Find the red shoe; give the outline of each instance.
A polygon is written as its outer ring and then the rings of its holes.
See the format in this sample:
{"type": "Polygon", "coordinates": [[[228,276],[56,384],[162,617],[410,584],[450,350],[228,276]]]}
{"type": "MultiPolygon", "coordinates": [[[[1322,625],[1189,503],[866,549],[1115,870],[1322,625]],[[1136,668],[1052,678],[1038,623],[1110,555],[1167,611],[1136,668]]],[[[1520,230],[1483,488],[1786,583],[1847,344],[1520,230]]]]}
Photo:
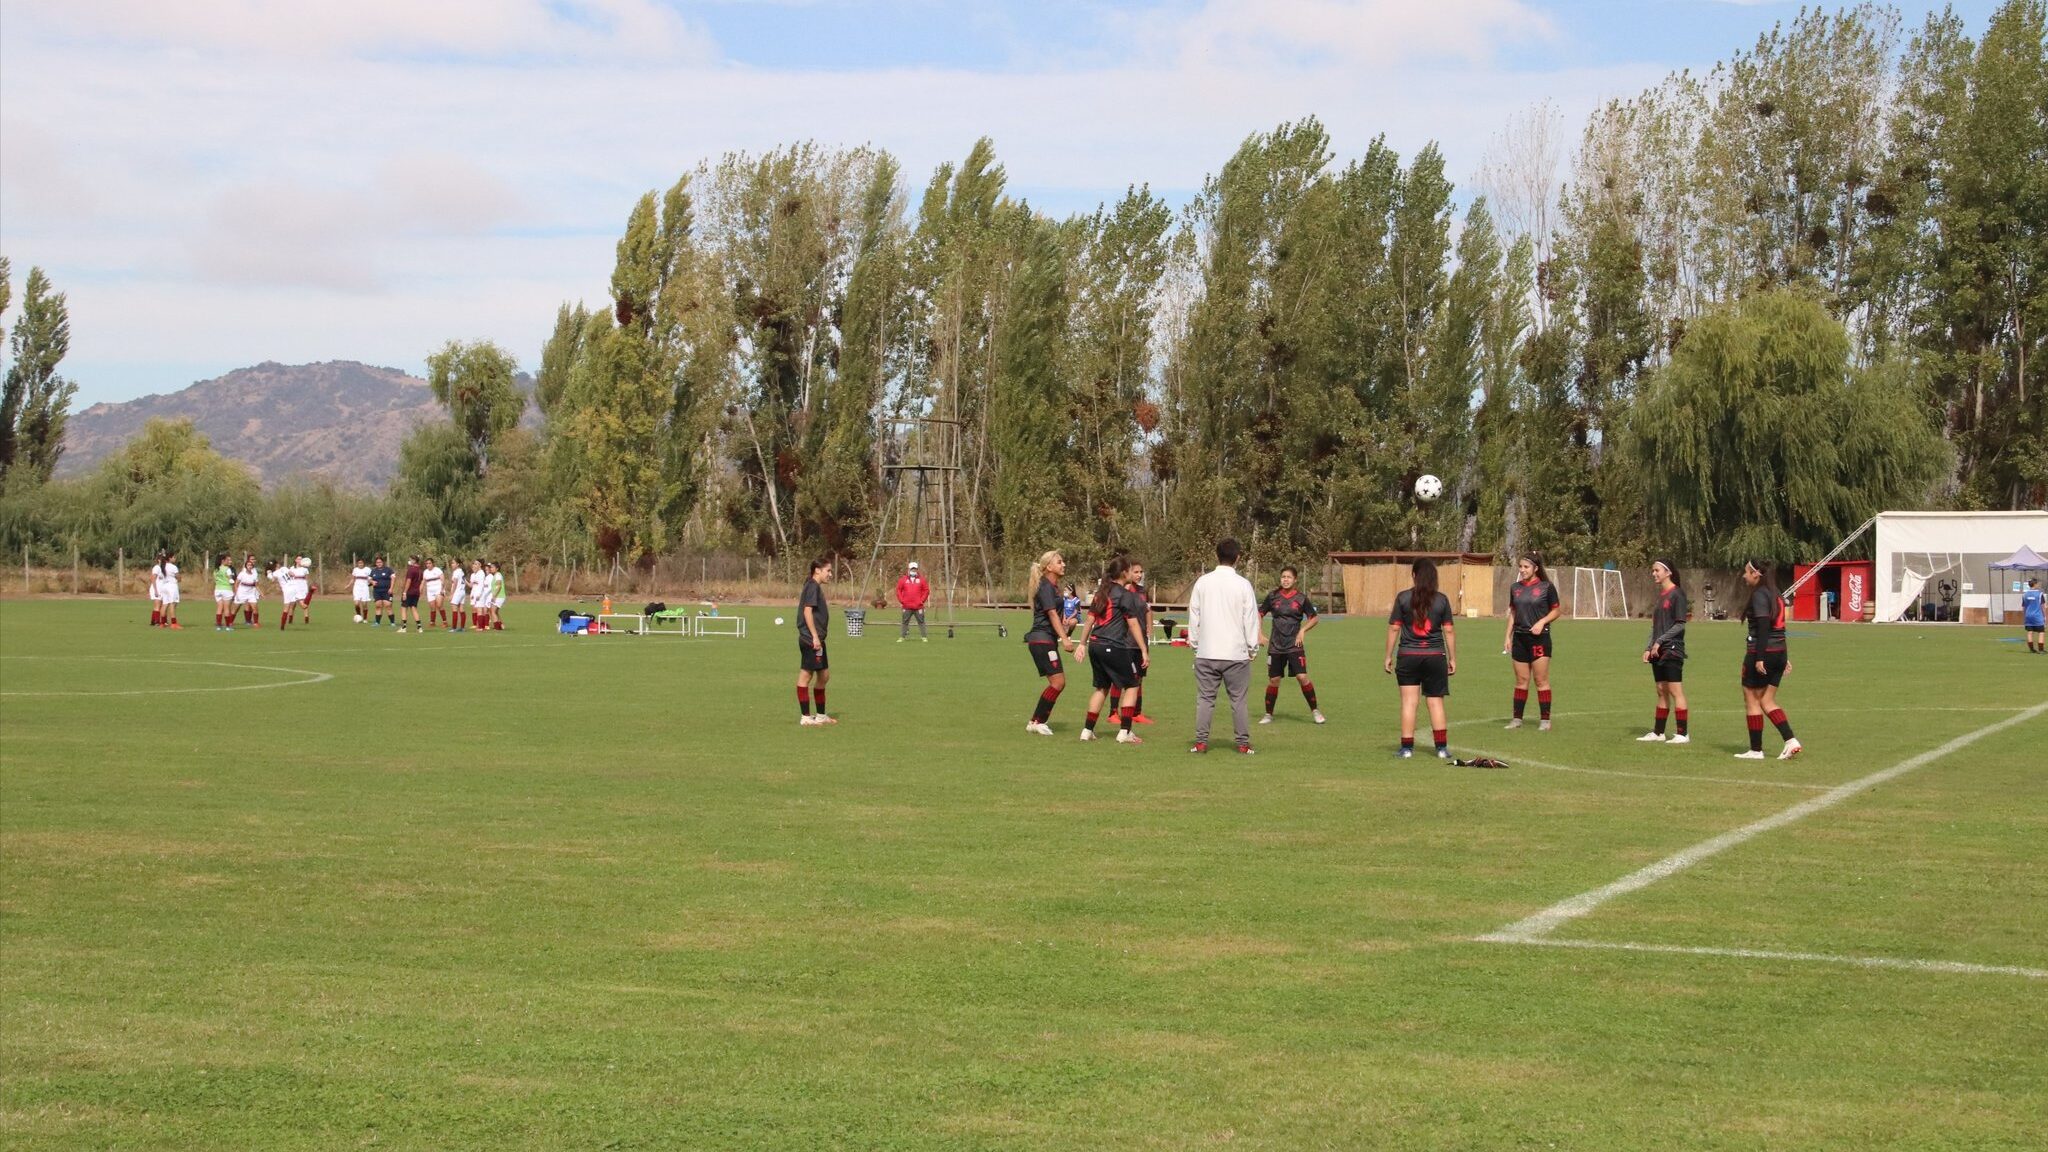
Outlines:
{"type": "Polygon", "coordinates": [[[1154,720],[1147,716],[1141,714],[1133,716],[1132,721],[1135,724],[1144,724],[1149,725],[1154,723],[1154,720]]]}
{"type": "Polygon", "coordinates": [[[173,630],[183,630],[180,624],[174,621],[167,626],[173,630]]]}

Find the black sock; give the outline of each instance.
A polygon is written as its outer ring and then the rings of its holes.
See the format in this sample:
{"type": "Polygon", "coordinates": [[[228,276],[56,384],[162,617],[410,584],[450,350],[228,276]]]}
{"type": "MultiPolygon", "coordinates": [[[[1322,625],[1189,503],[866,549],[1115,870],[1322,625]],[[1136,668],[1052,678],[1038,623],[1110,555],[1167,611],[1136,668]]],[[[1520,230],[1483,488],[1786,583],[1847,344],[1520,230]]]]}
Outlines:
{"type": "Polygon", "coordinates": [[[1301,684],[1302,693],[1309,708],[1313,711],[1319,710],[1315,688],[1312,683],[1306,682],[1301,684]]]}
{"type": "Polygon", "coordinates": [[[1270,686],[1266,689],[1265,698],[1265,711],[1267,715],[1273,715],[1279,693],[1277,686],[1270,686]]]}

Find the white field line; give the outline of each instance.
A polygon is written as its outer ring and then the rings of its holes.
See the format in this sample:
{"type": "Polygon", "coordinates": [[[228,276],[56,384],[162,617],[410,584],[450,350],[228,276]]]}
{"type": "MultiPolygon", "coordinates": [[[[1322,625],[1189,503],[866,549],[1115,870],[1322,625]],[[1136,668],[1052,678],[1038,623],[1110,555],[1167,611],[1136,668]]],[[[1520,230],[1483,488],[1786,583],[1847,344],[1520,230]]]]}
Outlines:
{"type": "Polygon", "coordinates": [[[1828,785],[1746,778],[1650,773],[1577,767],[1548,763],[1494,751],[1467,748],[1467,751],[1483,756],[1498,758],[1518,767],[1523,766],[1552,771],[1654,780],[1770,787],[1818,792],[1828,790],[1828,785]]]}
{"type": "Polygon", "coordinates": [[[1481,937],[1481,941],[1503,943],[1533,943],[1571,921],[1585,916],[1605,903],[1679,873],[1730,848],[1834,806],[1879,785],[1926,766],[1985,737],[2026,722],[2048,711],[2048,702],[2043,702],[1995,723],[1957,737],[1940,746],[1918,754],[1888,768],[1838,786],[1777,813],[1696,844],[1601,887],[1573,897],[1481,937]]]}
{"type": "Polygon", "coordinates": [[[2048,979],[2048,970],[2021,966],[1987,965],[1950,961],[1887,957],[1855,956],[1726,947],[1708,947],[1527,937],[1504,942],[1550,947],[1790,961],[1831,963],[1871,968],[1958,974],[2019,976],[2036,979],[2048,979]]]}
{"type": "MultiPolygon", "coordinates": [[[[220,693],[276,689],[311,685],[334,679],[331,673],[283,667],[209,661],[158,659],[137,659],[130,662],[214,667],[275,672],[296,675],[302,679],[253,685],[113,690],[0,691],[0,697],[98,697],[220,693]]],[[[18,659],[39,659],[33,656],[18,659]]],[[[65,659],[60,656],[47,659],[65,659]]]]}

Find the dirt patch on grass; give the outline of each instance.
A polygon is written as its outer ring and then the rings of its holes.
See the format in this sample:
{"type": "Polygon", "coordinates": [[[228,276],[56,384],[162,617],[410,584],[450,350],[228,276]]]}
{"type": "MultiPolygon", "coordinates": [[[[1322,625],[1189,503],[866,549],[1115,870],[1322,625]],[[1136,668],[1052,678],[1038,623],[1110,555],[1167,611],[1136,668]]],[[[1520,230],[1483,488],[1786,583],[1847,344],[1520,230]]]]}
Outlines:
{"type": "Polygon", "coordinates": [[[96,862],[141,858],[170,859],[212,858],[231,855],[256,859],[285,859],[287,854],[250,853],[245,846],[205,840],[182,840],[136,832],[86,830],[13,832],[0,838],[0,852],[17,864],[38,859],[69,862],[96,862]]]}
{"type": "Polygon", "coordinates": [[[724,874],[780,879],[794,875],[795,864],[781,860],[730,860],[714,856],[700,861],[700,866],[709,871],[724,874]]]}

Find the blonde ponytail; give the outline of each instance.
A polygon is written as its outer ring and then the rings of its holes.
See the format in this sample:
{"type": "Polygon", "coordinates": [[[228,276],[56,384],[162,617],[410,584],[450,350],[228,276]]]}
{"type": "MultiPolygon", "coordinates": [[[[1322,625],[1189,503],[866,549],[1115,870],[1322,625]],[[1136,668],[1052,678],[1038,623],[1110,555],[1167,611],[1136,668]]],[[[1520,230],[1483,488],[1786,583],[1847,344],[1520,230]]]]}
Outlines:
{"type": "Polygon", "coordinates": [[[1029,587],[1027,596],[1035,596],[1037,589],[1044,578],[1045,569],[1055,560],[1060,558],[1060,553],[1056,550],[1050,550],[1041,555],[1030,567],[1029,587]]]}

